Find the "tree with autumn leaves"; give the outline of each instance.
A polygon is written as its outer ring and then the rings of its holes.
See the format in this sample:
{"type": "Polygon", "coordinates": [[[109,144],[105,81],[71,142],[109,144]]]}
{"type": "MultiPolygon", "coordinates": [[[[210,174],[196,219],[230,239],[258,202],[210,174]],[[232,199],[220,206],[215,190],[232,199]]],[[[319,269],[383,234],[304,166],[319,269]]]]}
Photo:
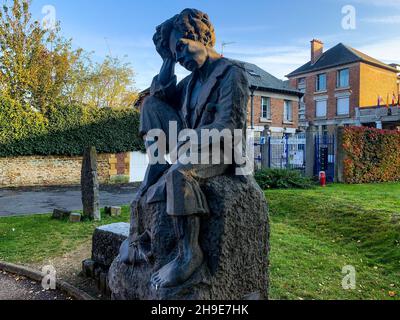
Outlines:
{"type": "Polygon", "coordinates": [[[0,9],[0,94],[4,97],[12,100],[20,104],[27,109],[31,109],[47,114],[55,105],[79,104],[91,107],[127,107],[132,106],[137,98],[137,93],[134,87],[134,73],[130,65],[115,57],[108,57],[101,63],[93,63],[90,54],[81,49],[73,50],[71,40],[64,39],[60,34],[60,26],[58,22],[52,29],[43,25],[38,21],[34,21],[30,12],[31,0],[14,0],[10,2],[8,0],[0,9]]]}

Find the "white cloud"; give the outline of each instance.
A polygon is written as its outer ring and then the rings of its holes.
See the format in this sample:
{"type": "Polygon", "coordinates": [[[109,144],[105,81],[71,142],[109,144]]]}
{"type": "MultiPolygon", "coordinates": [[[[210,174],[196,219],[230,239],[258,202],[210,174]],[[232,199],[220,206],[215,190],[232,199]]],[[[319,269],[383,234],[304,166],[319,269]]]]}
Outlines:
{"type": "Polygon", "coordinates": [[[395,16],[377,17],[364,18],[360,19],[361,21],[369,23],[384,24],[400,24],[400,15],[395,15],[395,16]]]}
{"type": "Polygon", "coordinates": [[[236,47],[227,49],[225,56],[231,58],[253,63],[280,79],[285,79],[285,76],[300,66],[308,62],[310,58],[310,54],[308,45],[302,46],[270,46],[266,47],[256,46],[236,47]]]}
{"type": "Polygon", "coordinates": [[[367,5],[372,5],[382,7],[395,7],[400,8],[400,1],[398,0],[353,0],[359,3],[367,5]]]}
{"type": "Polygon", "coordinates": [[[386,63],[400,63],[400,37],[395,38],[383,40],[361,46],[356,49],[374,58],[386,63]]]}

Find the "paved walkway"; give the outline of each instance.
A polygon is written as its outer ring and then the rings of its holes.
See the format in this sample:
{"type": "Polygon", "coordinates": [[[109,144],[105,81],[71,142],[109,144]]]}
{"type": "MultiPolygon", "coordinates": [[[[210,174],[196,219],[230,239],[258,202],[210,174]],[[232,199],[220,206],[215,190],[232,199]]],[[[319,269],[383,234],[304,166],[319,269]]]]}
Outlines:
{"type": "MultiPolygon", "coordinates": [[[[0,217],[21,215],[51,213],[56,208],[70,211],[83,209],[82,207],[80,187],[50,187],[46,188],[41,188],[5,189],[0,189],[0,217]]],[[[129,204],[133,199],[138,185],[116,185],[114,186],[102,186],[100,189],[100,204],[102,207],[109,206],[119,206],[129,204]]]]}
{"type": "Polygon", "coordinates": [[[3,300],[73,300],[64,294],[58,291],[45,291],[37,282],[31,281],[23,277],[11,275],[4,272],[0,272],[0,301],[3,300]]]}

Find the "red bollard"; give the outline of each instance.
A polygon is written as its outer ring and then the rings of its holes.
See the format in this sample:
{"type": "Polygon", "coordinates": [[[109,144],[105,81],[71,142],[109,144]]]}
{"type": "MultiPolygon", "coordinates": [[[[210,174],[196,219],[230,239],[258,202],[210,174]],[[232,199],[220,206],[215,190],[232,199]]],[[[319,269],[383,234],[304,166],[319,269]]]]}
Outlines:
{"type": "Polygon", "coordinates": [[[326,187],[326,173],[323,171],[321,171],[319,175],[319,179],[321,187],[326,187]]]}

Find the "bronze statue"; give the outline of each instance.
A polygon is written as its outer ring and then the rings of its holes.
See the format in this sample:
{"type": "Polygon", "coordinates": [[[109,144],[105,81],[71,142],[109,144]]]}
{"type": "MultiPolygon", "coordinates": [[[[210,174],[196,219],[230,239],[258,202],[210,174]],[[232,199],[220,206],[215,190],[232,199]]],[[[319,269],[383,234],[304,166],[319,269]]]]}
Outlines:
{"type": "MultiPolygon", "coordinates": [[[[185,128],[200,129],[238,129],[245,130],[245,109],[248,99],[248,84],[245,72],[240,66],[224,58],[214,50],[215,40],[214,29],[207,15],[195,9],[186,9],[180,14],[168,20],[158,27],[153,39],[158,52],[164,61],[159,75],[155,77],[151,89],[151,96],[145,100],[142,110],[141,121],[141,133],[144,138],[151,129],[161,129],[168,134],[169,121],[176,121],[179,131],[185,128]],[[176,63],[180,63],[183,67],[193,73],[177,85],[177,79],[174,72],[176,63]]],[[[200,217],[210,213],[207,203],[199,184],[203,180],[225,173],[231,165],[223,164],[183,164],[179,163],[171,166],[160,164],[150,165],[144,182],[140,189],[139,196],[146,192],[166,171],[166,191],[167,213],[173,218],[177,238],[180,239],[178,255],[174,261],[164,267],[152,277],[152,284],[156,287],[171,287],[185,282],[203,262],[203,254],[199,244],[200,217]]],[[[126,263],[134,263],[137,258],[137,243],[124,244],[122,254],[126,263]]],[[[154,198],[162,196],[163,189],[155,191],[154,198]]],[[[137,199],[132,206],[137,207],[137,199]]]]}
{"type": "MultiPolygon", "coordinates": [[[[176,163],[150,163],[146,176],[131,206],[132,212],[130,237],[121,245],[120,254],[109,271],[110,285],[115,299],[181,299],[240,298],[257,291],[261,297],[267,296],[268,230],[268,213],[264,195],[252,177],[237,178],[235,171],[242,163],[225,161],[224,155],[234,153],[233,146],[228,146],[221,141],[213,141],[205,148],[218,147],[221,151],[221,162],[182,163],[179,159],[176,163]],[[226,283],[230,283],[230,289],[221,289],[226,283]]],[[[215,32],[207,14],[195,9],[186,9],[157,27],[153,40],[157,50],[163,60],[161,71],[153,80],[150,96],[146,98],[142,106],[140,130],[148,150],[159,145],[160,141],[148,139],[149,132],[156,129],[165,133],[168,142],[171,133],[169,123],[174,122],[178,131],[191,129],[201,136],[201,132],[206,129],[233,133],[239,131],[244,139],[246,131],[246,111],[249,98],[249,86],[246,71],[240,63],[226,59],[215,51],[215,32]],[[178,84],[175,70],[176,62],[192,72],[178,84]]],[[[165,152],[172,152],[174,148],[179,150],[188,144],[191,140],[181,142],[176,146],[167,144],[165,152]]],[[[163,152],[161,147],[156,152],[163,152]]]]}

